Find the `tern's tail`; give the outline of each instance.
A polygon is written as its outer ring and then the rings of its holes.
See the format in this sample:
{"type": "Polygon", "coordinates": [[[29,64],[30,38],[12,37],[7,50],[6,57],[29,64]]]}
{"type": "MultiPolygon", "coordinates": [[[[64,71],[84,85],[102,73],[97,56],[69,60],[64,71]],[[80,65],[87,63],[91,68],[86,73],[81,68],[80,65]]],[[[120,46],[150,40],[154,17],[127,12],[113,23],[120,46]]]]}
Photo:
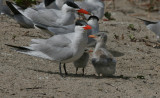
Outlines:
{"type": "Polygon", "coordinates": [[[136,18],[144,22],[146,26],[147,25],[152,24],[156,24],[158,22],[154,22],[143,19],[139,18],[136,18]]]}
{"type": "Polygon", "coordinates": [[[6,3],[7,5],[14,14],[15,15],[21,14],[12,4],[10,1],[6,1],[6,3]]]}
{"type": "Polygon", "coordinates": [[[22,52],[26,52],[33,51],[29,49],[24,47],[17,46],[6,44],[4,45],[6,45],[10,47],[11,47],[17,51],[22,52]]]}

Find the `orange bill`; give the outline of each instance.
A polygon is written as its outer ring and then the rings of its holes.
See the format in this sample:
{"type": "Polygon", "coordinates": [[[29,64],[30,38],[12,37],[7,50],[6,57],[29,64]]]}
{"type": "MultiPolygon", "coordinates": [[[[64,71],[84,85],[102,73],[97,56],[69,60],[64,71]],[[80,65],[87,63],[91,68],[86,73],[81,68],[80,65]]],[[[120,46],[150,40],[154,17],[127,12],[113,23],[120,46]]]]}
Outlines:
{"type": "Polygon", "coordinates": [[[93,50],[89,50],[89,52],[93,52],[93,50]]]}
{"type": "Polygon", "coordinates": [[[85,25],[87,26],[83,27],[85,29],[83,30],[88,30],[93,28],[89,25],[85,25]]]}
{"type": "Polygon", "coordinates": [[[92,35],[87,36],[90,38],[96,38],[96,36],[92,35]]]}
{"type": "Polygon", "coordinates": [[[78,13],[82,13],[90,15],[91,14],[87,11],[83,9],[79,9],[78,11],[77,9],[78,13]]]}

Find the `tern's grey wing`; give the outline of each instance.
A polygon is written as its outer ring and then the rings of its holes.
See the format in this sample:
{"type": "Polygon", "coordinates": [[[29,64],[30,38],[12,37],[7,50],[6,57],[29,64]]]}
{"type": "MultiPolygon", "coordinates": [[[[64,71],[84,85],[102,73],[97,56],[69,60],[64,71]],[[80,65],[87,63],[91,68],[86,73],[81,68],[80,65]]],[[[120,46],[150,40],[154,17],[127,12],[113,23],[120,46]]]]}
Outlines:
{"type": "Polygon", "coordinates": [[[64,26],[54,27],[48,27],[48,30],[54,34],[55,35],[65,34],[69,33],[74,32],[75,25],[73,24],[71,25],[64,26]]]}
{"type": "Polygon", "coordinates": [[[93,65],[98,66],[106,66],[107,63],[115,62],[111,53],[109,52],[104,48],[99,48],[95,53],[98,58],[93,58],[92,61],[93,65]]]}
{"type": "Polygon", "coordinates": [[[32,20],[34,23],[38,23],[43,24],[48,26],[57,25],[56,23],[55,23],[58,18],[58,17],[55,12],[51,9],[44,9],[36,11],[36,10],[29,8],[24,11],[24,16],[29,17],[31,21],[32,20]]]}
{"type": "Polygon", "coordinates": [[[153,24],[147,25],[148,30],[149,29],[157,35],[160,36],[160,22],[156,23],[158,24],[153,24]]]}
{"type": "Polygon", "coordinates": [[[71,57],[72,57],[72,51],[70,47],[71,41],[67,38],[65,36],[61,36],[57,35],[58,36],[53,36],[52,38],[45,40],[36,39],[32,40],[35,44],[32,44],[28,47],[24,47],[29,49],[33,51],[29,51],[28,53],[24,53],[26,54],[34,56],[36,56],[44,58],[49,59],[50,57],[50,60],[54,60],[59,61],[67,59],[71,57]],[[37,43],[39,44],[36,44],[37,43]],[[39,54],[36,54],[37,53],[39,54]],[[44,57],[43,56],[44,54],[44,57]]]}
{"type": "Polygon", "coordinates": [[[39,24],[37,23],[42,24],[49,26],[56,25],[58,24],[54,22],[56,22],[58,18],[57,14],[60,12],[53,9],[42,9],[38,10],[30,8],[28,8],[24,10],[18,6],[14,4],[12,4],[19,12],[32,21],[33,21],[33,23],[39,24]]]}
{"type": "Polygon", "coordinates": [[[19,23],[21,27],[28,28],[33,28],[34,27],[33,22],[21,14],[17,15],[14,15],[14,19],[19,23]]]}

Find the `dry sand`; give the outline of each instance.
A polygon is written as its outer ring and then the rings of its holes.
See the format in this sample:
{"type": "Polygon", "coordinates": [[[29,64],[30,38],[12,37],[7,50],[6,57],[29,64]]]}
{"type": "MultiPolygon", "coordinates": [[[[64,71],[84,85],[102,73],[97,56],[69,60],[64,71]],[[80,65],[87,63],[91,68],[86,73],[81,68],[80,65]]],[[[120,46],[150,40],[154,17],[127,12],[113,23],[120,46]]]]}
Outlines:
{"type": "Polygon", "coordinates": [[[100,21],[100,31],[110,31],[107,34],[109,38],[107,43],[108,49],[112,52],[115,57],[117,61],[117,65],[115,77],[110,78],[106,77],[101,77],[101,78],[94,76],[95,72],[90,62],[89,63],[85,70],[85,76],[80,75],[83,71],[79,70],[79,75],[75,75],[75,69],[72,63],[67,64],[67,68],[69,75],[64,78],[59,75],[58,64],[56,64],[51,61],[18,53],[3,44],[11,44],[21,46],[29,45],[31,39],[36,38],[47,38],[47,36],[39,31],[34,29],[27,29],[21,28],[14,20],[9,18],[5,16],[0,16],[0,80],[0,98],[64,98],[160,98],[160,59],[160,54],[159,49],[147,46],[146,46],[144,42],[131,42],[128,36],[133,34],[137,39],[141,39],[148,36],[149,40],[155,42],[156,38],[155,34],[148,30],[142,22],[130,16],[135,16],[156,21],[156,20],[160,20],[160,16],[157,12],[149,13],[136,7],[131,5],[125,0],[116,0],[116,10],[107,7],[106,11],[107,10],[111,11],[113,16],[117,20],[109,21],[100,21]],[[127,29],[129,24],[134,24],[136,29],[135,31],[127,29]],[[119,40],[115,39],[115,35],[119,36],[119,40]],[[144,77],[144,79],[140,79],[144,77]]]}

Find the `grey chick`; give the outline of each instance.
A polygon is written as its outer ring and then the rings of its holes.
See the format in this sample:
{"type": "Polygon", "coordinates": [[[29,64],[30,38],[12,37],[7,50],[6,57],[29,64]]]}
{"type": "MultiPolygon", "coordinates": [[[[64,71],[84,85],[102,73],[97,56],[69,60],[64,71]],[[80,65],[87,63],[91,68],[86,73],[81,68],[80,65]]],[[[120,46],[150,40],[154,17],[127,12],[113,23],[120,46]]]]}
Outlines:
{"type": "Polygon", "coordinates": [[[87,49],[86,48],[82,56],[77,60],[73,62],[74,65],[76,69],[76,73],[77,75],[78,68],[82,68],[83,76],[84,74],[84,70],[87,65],[89,58],[89,52],[91,52],[87,49]]]}
{"type": "Polygon", "coordinates": [[[94,35],[91,35],[88,37],[93,38],[97,41],[95,42],[97,42],[95,48],[93,52],[92,63],[98,76],[102,75],[103,76],[113,76],[111,75],[115,74],[116,68],[116,61],[111,53],[106,49],[107,35],[105,33],[101,32],[102,33],[98,33],[94,35]]]}

